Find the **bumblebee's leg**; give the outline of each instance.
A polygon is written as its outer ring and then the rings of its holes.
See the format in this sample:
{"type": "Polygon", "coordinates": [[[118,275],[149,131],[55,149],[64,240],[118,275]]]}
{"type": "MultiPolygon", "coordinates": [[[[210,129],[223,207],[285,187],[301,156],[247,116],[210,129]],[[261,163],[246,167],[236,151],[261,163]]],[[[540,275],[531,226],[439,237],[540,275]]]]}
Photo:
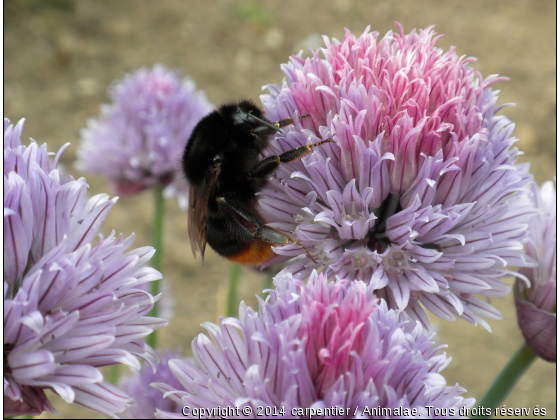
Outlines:
{"type": "MultiPolygon", "coordinates": [[[[275,132],[283,132],[279,129],[288,125],[294,124],[294,118],[288,118],[275,122],[271,122],[263,118],[259,118],[249,113],[249,117],[257,121],[262,124],[251,131],[256,136],[267,136],[272,134],[275,132]]],[[[298,117],[299,120],[309,116],[309,113],[303,115],[298,117]]]]}
{"type": "Polygon", "coordinates": [[[249,171],[249,179],[256,179],[265,177],[269,175],[275,171],[278,167],[280,163],[280,156],[269,156],[261,161],[256,165],[249,171]]]}
{"type": "Polygon", "coordinates": [[[334,142],[333,137],[308,145],[304,145],[288,151],[278,156],[281,163],[285,163],[300,159],[311,152],[314,147],[317,147],[327,143],[331,143],[334,142]]]}
{"type": "MultiPolygon", "coordinates": [[[[276,127],[280,128],[285,126],[294,124],[294,118],[290,117],[282,120],[276,121],[278,122],[273,123],[276,127]]],[[[311,115],[308,113],[305,114],[298,117],[299,121],[300,120],[309,116],[311,115]]]]}
{"type": "Polygon", "coordinates": [[[317,263],[316,259],[313,257],[309,251],[300,241],[281,231],[265,225],[261,225],[253,232],[253,236],[264,240],[268,242],[280,245],[286,245],[291,242],[301,247],[305,251],[308,258],[315,263],[317,263]]]}
{"type": "Polygon", "coordinates": [[[300,241],[281,231],[262,224],[262,221],[253,215],[239,208],[224,197],[217,197],[216,200],[219,204],[226,206],[247,221],[253,224],[256,228],[252,232],[238,220],[234,219],[238,225],[250,233],[253,237],[258,238],[270,243],[281,245],[286,245],[291,242],[301,247],[312,261],[316,262],[315,258],[311,255],[309,251],[300,241]]]}
{"type": "MultiPolygon", "coordinates": [[[[236,205],[235,201],[230,200],[222,196],[218,196],[220,197],[216,197],[216,202],[232,211],[244,219],[252,224],[256,227],[262,226],[262,220],[259,219],[257,215],[253,214],[246,209],[240,208],[242,206],[236,205]]],[[[235,219],[235,223],[236,222],[251,234],[252,234],[252,231],[242,224],[239,220],[235,219]]]]}
{"type": "Polygon", "coordinates": [[[249,175],[250,178],[260,178],[268,175],[275,171],[281,163],[287,163],[301,158],[310,153],[314,147],[320,146],[327,143],[334,142],[331,138],[308,145],[301,146],[286,152],[278,156],[270,156],[262,160],[254,167],[250,170],[249,175]]]}

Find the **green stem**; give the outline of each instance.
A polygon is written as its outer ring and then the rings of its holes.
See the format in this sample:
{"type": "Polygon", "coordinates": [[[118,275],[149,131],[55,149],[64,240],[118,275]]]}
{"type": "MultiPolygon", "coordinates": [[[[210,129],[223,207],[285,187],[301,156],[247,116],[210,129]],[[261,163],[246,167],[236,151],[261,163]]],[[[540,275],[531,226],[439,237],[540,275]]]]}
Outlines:
{"type": "Polygon", "coordinates": [[[265,297],[268,296],[269,292],[265,292],[265,290],[274,288],[273,277],[272,275],[268,275],[264,278],[263,283],[263,290],[262,294],[263,298],[267,298],[265,297]]]}
{"type": "Polygon", "coordinates": [[[110,371],[109,372],[109,382],[114,385],[117,385],[119,380],[120,374],[120,364],[116,364],[109,367],[110,371]]]}
{"type": "Polygon", "coordinates": [[[227,317],[235,317],[238,312],[238,288],[239,278],[241,271],[241,265],[237,264],[232,264],[231,269],[230,278],[230,282],[227,300],[227,317]]]}
{"type": "MultiPolygon", "coordinates": [[[[151,261],[152,267],[161,272],[161,259],[163,252],[162,240],[163,234],[164,205],[163,186],[156,186],[154,189],[154,207],[152,231],[152,245],[156,251],[151,261]]],[[[155,331],[147,337],[146,340],[151,347],[155,349],[157,342],[157,331],[155,331]]],[[[151,293],[154,297],[159,294],[159,281],[154,281],[151,285],[151,293]]],[[[148,315],[156,318],[157,314],[157,301],[148,315]]]]}
{"type": "Polygon", "coordinates": [[[537,357],[527,345],[524,341],[524,343],[500,373],[478,404],[479,407],[490,408],[493,414],[489,416],[473,416],[472,419],[483,419],[492,417],[495,413],[495,409],[499,407],[512,389],[513,389],[517,382],[537,357]]]}

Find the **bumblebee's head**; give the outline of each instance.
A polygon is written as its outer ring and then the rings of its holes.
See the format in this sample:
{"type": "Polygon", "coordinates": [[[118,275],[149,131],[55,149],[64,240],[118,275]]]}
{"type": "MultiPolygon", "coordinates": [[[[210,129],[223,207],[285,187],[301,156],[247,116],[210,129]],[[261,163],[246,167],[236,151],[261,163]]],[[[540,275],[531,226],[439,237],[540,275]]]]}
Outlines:
{"type": "Polygon", "coordinates": [[[262,111],[251,100],[244,100],[237,103],[222,105],[218,111],[226,123],[232,130],[235,134],[232,138],[238,148],[243,148],[244,150],[255,149],[260,153],[265,149],[268,144],[268,139],[271,134],[275,132],[282,132],[279,128],[265,118],[262,111]]]}

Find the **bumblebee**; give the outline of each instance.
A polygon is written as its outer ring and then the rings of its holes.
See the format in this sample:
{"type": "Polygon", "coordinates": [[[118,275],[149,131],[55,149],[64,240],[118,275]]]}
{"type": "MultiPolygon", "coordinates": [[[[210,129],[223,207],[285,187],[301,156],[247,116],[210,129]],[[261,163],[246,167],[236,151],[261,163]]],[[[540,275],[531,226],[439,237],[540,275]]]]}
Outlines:
{"type": "MultiPolygon", "coordinates": [[[[262,111],[251,101],[245,100],[241,102],[223,105],[203,118],[195,127],[185,148],[182,159],[182,169],[190,185],[188,217],[188,230],[194,258],[199,251],[203,258],[207,243],[219,254],[232,261],[247,265],[258,265],[273,257],[272,245],[293,243],[302,247],[312,260],[312,255],[299,241],[286,233],[268,226],[258,210],[256,194],[264,188],[269,178],[281,164],[299,159],[311,152],[313,148],[333,141],[332,138],[308,145],[301,146],[276,156],[271,156],[261,159],[261,153],[267,148],[271,134],[282,132],[281,128],[294,123],[294,118],[289,118],[275,122],[267,120],[262,111]]],[[[298,118],[306,118],[308,114],[298,118]]]]}

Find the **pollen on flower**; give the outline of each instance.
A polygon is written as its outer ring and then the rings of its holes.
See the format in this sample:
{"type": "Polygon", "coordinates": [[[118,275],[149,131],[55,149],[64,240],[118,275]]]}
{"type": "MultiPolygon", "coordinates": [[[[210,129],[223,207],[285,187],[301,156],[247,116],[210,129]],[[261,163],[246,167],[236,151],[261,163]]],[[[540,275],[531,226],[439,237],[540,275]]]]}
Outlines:
{"type": "Polygon", "coordinates": [[[360,256],[353,256],[352,259],[354,264],[359,267],[365,267],[368,261],[366,257],[367,256],[362,255],[360,256]]]}
{"type": "Polygon", "coordinates": [[[387,261],[387,266],[391,268],[396,269],[402,275],[402,271],[409,268],[409,263],[410,259],[406,253],[401,250],[395,249],[396,248],[391,248],[388,255],[385,257],[384,261],[387,261]]]}

